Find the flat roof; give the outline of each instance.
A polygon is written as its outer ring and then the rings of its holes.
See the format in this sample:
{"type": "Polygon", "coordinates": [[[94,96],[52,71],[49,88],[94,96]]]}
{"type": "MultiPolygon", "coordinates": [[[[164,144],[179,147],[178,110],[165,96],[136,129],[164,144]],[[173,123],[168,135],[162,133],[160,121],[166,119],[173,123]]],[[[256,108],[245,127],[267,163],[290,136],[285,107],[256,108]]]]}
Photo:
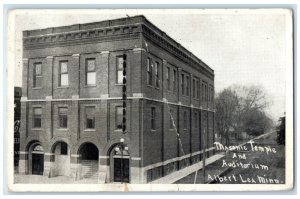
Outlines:
{"type": "Polygon", "coordinates": [[[23,36],[24,38],[29,37],[36,37],[46,35],[76,31],[89,30],[93,29],[109,27],[125,25],[141,23],[145,24],[148,27],[157,34],[162,37],[167,41],[174,46],[188,57],[209,71],[209,72],[214,73],[214,70],[212,69],[205,63],[191,52],[184,47],[179,43],[169,36],[164,32],[148,20],[145,16],[141,15],[137,15],[137,16],[121,18],[110,20],[106,20],[98,22],[87,23],[83,24],[78,24],[70,25],[66,26],[52,27],[41,29],[27,30],[23,31],[23,36]]]}

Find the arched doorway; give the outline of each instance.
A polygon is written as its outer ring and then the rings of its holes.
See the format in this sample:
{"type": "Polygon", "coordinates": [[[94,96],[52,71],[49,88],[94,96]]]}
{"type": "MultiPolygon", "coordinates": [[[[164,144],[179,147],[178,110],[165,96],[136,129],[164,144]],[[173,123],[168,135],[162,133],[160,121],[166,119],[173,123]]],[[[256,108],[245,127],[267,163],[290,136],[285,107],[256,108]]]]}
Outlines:
{"type": "Polygon", "coordinates": [[[98,179],[98,173],[99,165],[98,167],[99,157],[99,151],[97,147],[94,144],[90,143],[85,143],[81,145],[79,149],[79,153],[80,173],[80,178],[85,178],[98,179]]]}
{"type": "Polygon", "coordinates": [[[116,146],[111,150],[110,157],[110,162],[111,170],[110,168],[111,181],[114,182],[129,183],[130,181],[130,158],[129,154],[127,150],[123,150],[121,151],[118,146],[116,146]],[[117,151],[116,149],[117,147],[117,151]]]}
{"type": "Polygon", "coordinates": [[[28,167],[29,171],[28,172],[29,174],[38,175],[43,175],[44,169],[44,150],[42,146],[37,142],[32,144],[31,144],[28,150],[28,156],[29,154],[28,160],[29,158],[28,165],[29,163],[28,167]]]}
{"type": "Polygon", "coordinates": [[[71,172],[70,163],[70,150],[67,143],[61,141],[54,144],[51,151],[52,154],[51,159],[51,175],[52,177],[57,176],[70,176],[71,172]]]}

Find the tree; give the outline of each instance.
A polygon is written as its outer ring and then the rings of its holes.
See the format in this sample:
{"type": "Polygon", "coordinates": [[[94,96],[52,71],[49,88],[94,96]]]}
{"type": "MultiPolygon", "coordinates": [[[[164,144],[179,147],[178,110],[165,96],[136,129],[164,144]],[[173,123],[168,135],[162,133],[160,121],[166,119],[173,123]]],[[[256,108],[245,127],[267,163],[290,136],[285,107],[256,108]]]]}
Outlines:
{"type": "Polygon", "coordinates": [[[281,123],[276,127],[277,137],[277,143],[280,145],[285,145],[285,115],[284,117],[280,117],[279,122],[281,123]]]}
{"type": "Polygon", "coordinates": [[[272,126],[272,121],[265,112],[266,107],[268,107],[269,103],[267,96],[262,88],[257,86],[251,86],[247,87],[243,86],[232,86],[225,89],[218,94],[216,98],[216,125],[218,131],[222,137],[222,142],[228,145],[229,141],[229,133],[230,131],[234,132],[237,136],[242,132],[246,132],[250,136],[256,136],[262,134],[268,130],[272,126]]]}
{"type": "Polygon", "coordinates": [[[234,120],[235,114],[237,110],[238,104],[238,97],[234,90],[230,89],[232,88],[228,88],[226,89],[225,89],[217,95],[215,102],[216,110],[216,126],[218,131],[221,135],[222,140],[221,141],[222,143],[229,144],[229,133],[230,129],[234,126],[234,120]]]}

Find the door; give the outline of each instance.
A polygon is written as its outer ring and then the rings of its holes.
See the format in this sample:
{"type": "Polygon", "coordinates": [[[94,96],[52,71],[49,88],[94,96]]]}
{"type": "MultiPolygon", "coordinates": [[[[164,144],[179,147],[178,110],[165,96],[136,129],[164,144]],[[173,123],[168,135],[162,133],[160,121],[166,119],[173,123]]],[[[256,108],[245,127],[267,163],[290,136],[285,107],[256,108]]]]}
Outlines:
{"type": "Polygon", "coordinates": [[[125,182],[129,183],[129,159],[127,158],[114,158],[114,182],[125,182]],[[123,181],[122,179],[123,177],[123,181]]]}
{"type": "Polygon", "coordinates": [[[35,175],[43,175],[44,167],[44,155],[42,154],[32,154],[32,174],[35,175]]]}

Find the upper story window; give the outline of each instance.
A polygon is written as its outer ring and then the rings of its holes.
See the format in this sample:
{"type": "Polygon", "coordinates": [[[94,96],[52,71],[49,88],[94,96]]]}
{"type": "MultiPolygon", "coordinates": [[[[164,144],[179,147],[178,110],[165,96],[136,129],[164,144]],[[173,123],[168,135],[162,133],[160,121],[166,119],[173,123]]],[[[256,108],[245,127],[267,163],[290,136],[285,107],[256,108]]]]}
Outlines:
{"type": "Polygon", "coordinates": [[[159,85],[159,63],[157,62],[155,62],[155,84],[157,88],[161,87],[159,85]]]}
{"type": "Polygon", "coordinates": [[[189,83],[189,78],[190,77],[186,76],[186,95],[189,96],[189,87],[190,81],[189,83]]]}
{"type": "Polygon", "coordinates": [[[175,69],[173,71],[173,91],[176,92],[176,85],[177,73],[175,69]]]}
{"type": "Polygon", "coordinates": [[[205,97],[204,88],[204,84],[202,81],[201,86],[201,101],[203,102],[205,101],[204,97],[205,99],[204,95],[205,97]]]}
{"type": "Polygon", "coordinates": [[[42,63],[35,63],[34,66],[33,81],[33,88],[37,88],[41,87],[42,83],[42,63]]]}
{"type": "Polygon", "coordinates": [[[208,100],[208,95],[207,84],[203,85],[205,86],[205,102],[209,101],[208,100]]]}
{"type": "Polygon", "coordinates": [[[68,128],[68,108],[64,107],[62,107],[58,109],[59,121],[59,128],[68,128]]]}
{"type": "Polygon", "coordinates": [[[152,85],[152,68],[153,70],[152,65],[150,59],[151,58],[147,58],[147,83],[148,85],[152,85]]]}
{"type": "Polygon", "coordinates": [[[183,118],[184,116],[183,121],[183,128],[186,129],[187,129],[187,111],[184,111],[184,113],[183,118]]]}
{"type": "Polygon", "coordinates": [[[199,99],[200,97],[200,89],[199,80],[197,80],[196,83],[196,90],[197,94],[196,92],[196,98],[199,99]]]}
{"type": "Polygon", "coordinates": [[[85,107],[85,125],[86,129],[95,129],[95,107],[85,107]]]}
{"type": "Polygon", "coordinates": [[[95,59],[86,59],[86,85],[96,85],[96,64],[95,59]]]}
{"type": "Polygon", "coordinates": [[[171,68],[167,67],[166,82],[167,80],[167,89],[170,90],[170,69],[171,68]]]}
{"type": "Polygon", "coordinates": [[[38,107],[34,108],[33,109],[33,127],[36,128],[41,128],[41,122],[42,112],[42,108],[38,107]]]}
{"type": "Polygon", "coordinates": [[[123,56],[118,56],[117,59],[117,84],[123,84],[123,56]]]}
{"type": "Polygon", "coordinates": [[[196,83],[194,78],[193,80],[192,83],[193,81],[192,87],[193,92],[192,90],[193,99],[194,98],[196,98],[196,83]]]}
{"type": "Polygon", "coordinates": [[[156,107],[151,107],[151,130],[155,130],[156,126],[155,121],[156,113],[155,110],[156,112],[155,108],[156,107]]]}
{"type": "Polygon", "coordinates": [[[60,61],[59,64],[59,86],[62,87],[67,86],[69,85],[68,76],[68,61],[60,61]]]}
{"type": "Polygon", "coordinates": [[[116,125],[116,129],[122,129],[123,123],[122,124],[123,118],[123,107],[121,106],[117,106],[116,109],[116,121],[115,119],[116,125]]]}
{"type": "Polygon", "coordinates": [[[211,102],[214,102],[214,89],[212,85],[211,90],[211,102]]]}
{"type": "Polygon", "coordinates": [[[182,74],[181,77],[181,83],[182,91],[182,95],[186,94],[185,93],[185,87],[184,78],[184,74],[182,74]]]}

